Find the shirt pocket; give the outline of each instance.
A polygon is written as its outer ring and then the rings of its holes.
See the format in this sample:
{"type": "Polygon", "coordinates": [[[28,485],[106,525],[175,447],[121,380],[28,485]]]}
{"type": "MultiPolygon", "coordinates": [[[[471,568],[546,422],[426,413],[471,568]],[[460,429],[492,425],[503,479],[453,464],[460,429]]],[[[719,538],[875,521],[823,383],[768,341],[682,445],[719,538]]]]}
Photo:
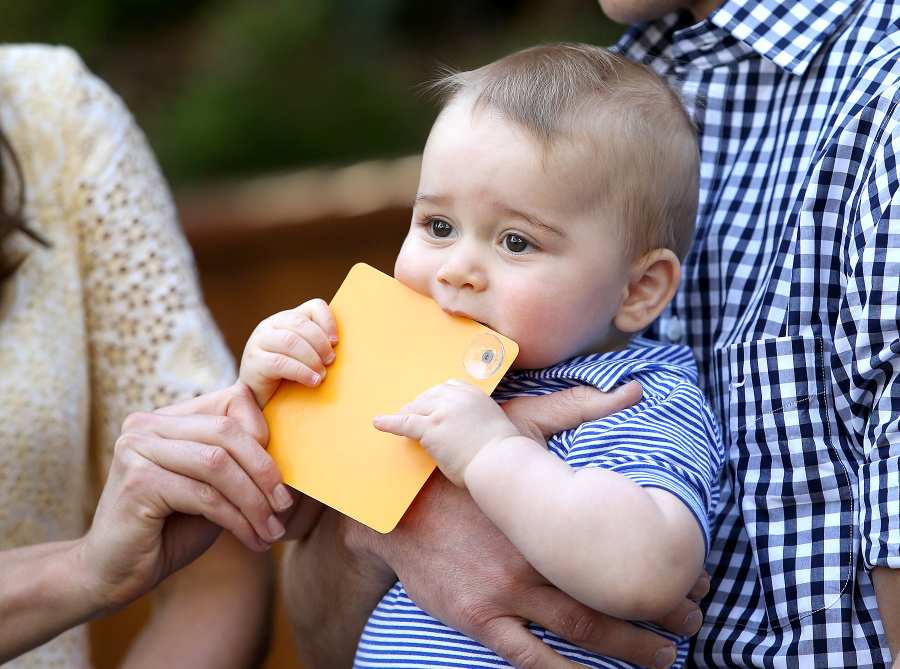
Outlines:
{"type": "Polygon", "coordinates": [[[831,438],[836,429],[823,341],[820,337],[790,336],[737,344],[723,350],[729,374],[727,417],[728,426],[727,465],[749,542],[770,625],[773,629],[791,625],[802,618],[837,603],[848,586],[852,573],[854,524],[853,489],[847,466],[831,438]]]}

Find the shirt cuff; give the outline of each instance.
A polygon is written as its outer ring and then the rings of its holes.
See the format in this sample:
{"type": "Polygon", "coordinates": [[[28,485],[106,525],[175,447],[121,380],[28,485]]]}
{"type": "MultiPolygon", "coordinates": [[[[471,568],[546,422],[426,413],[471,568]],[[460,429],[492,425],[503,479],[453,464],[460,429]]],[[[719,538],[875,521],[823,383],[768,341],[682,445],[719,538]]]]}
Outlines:
{"type": "Polygon", "coordinates": [[[900,570],[900,455],[867,462],[861,466],[859,479],[860,495],[859,525],[861,534],[862,555],[866,568],[885,567],[900,570]]]}

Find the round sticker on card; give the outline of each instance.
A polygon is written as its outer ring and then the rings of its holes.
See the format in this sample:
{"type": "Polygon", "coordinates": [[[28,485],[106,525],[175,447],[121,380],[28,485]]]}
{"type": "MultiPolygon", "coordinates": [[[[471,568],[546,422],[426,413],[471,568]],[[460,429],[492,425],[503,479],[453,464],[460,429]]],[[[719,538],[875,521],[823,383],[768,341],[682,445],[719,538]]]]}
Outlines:
{"type": "Polygon", "coordinates": [[[488,333],[482,333],[473,339],[466,351],[464,358],[464,368],[472,377],[480,379],[487,379],[496,373],[502,365],[504,356],[504,348],[502,343],[495,335],[488,333]]]}

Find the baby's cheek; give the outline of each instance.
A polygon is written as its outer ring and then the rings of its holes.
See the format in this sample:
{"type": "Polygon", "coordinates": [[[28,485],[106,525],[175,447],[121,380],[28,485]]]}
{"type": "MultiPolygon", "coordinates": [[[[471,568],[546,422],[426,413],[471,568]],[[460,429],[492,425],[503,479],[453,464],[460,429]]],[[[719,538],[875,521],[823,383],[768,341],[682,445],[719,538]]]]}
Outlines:
{"type": "Polygon", "coordinates": [[[514,366],[521,368],[540,368],[549,366],[575,353],[570,351],[572,334],[568,311],[555,301],[556,300],[531,300],[513,301],[509,303],[505,321],[510,324],[509,331],[504,333],[518,343],[520,351],[514,366]]]}
{"type": "Polygon", "coordinates": [[[429,294],[430,279],[431,275],[426,263],[421,259],[416,257],[408,247],[408,243],[405,243],[395,263],[394,272],[394,276],[399,282],[421,294],[429,294]]]}

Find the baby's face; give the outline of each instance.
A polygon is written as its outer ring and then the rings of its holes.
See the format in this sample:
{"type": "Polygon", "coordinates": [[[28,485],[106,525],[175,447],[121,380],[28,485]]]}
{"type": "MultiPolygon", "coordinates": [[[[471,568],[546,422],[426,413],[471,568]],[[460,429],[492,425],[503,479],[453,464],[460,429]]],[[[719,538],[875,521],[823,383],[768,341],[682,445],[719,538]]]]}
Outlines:
{"type": "Polygon", "coordinates": [[[602,350],[618,335],[611,325],[622,301],[629,277],[630,263],[622,238],[614,232],[614,221],[600,221],[596,207],[584,197],[591,174],[584,169],[585,161],[562,149],[546,156],[540,144],[522,129],[488,108],[472,114],[470,103],[457,100],[444,111],[436,123],[426,145],[410,229],[395,264],[395,277],[407,286],[434,299],[448,313],[470,317],[515,340],[520,346],[517,368],[543,368],[576,354],[602,350]]]}

